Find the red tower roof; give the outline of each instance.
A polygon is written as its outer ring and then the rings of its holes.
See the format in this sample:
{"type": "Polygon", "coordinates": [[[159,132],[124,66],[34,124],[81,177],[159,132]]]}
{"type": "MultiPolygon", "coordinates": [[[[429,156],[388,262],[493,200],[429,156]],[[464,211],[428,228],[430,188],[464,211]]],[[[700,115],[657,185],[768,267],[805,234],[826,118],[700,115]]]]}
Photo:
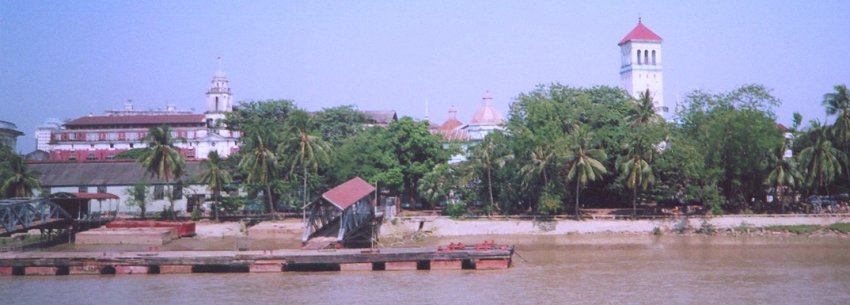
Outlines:
{"type": "Polygon", "coordinates": [[[661,42],[662,38],[647,27],[643,25],[639,18],[637,26],[628,33],[617,45],[622,45],[630,41],[640,41],[661,42]]]}

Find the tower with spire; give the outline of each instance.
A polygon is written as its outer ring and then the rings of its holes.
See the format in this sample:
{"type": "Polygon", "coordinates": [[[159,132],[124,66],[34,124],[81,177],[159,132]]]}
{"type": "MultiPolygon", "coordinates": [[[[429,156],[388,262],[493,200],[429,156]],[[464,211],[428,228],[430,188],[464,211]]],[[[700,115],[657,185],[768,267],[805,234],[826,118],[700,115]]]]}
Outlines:
{"type": "Polygon", "coordinates": [[[658,113],[663,114],[662,110],[664,106],[662,56],[661,50],[662,38],[643,24],[639,17],[638,23],[618,44],[621,49],[621,62],[620,75],[622,88],[635,98],[639,98],[642,92],[649,91],[658,113]]]}
{"type": "Polygon", "coordinates": [[[209,89],[206,94],[207,98],[207,113],[224,113],[232,111],[232,94],[226,74],[222,71],[221,64],[221,59],[219,56],[218,61],[218,69],[213,78],[209,89]]]}

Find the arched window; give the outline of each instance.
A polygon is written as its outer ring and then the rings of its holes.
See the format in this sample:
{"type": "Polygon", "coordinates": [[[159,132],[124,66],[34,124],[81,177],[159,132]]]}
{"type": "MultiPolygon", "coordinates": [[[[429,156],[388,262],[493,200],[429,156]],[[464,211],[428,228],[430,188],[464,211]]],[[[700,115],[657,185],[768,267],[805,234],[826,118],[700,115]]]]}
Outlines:
{"type": "Polygon", "coordinates": [[[218,111],[219,109],[219,97],[215,97],[215,111],[218,111]]]}
{"type": "Polygon", "coordinates": [[[651,60],[652,65],[656,65],[656,52],[654,49],[652,52],[652,62],[651,60]]]}
{"type": "Polygon", "coordinates": [[[649,64],[649,52],[648,50],[644,50],[644,62],[645,64],[649,64]]]}
{"type": "Polygon", "coordinates": [[[639,66],[642,62],[641,61],[641,52],[638,48],[637,53],[637,63],[639,66]]]}

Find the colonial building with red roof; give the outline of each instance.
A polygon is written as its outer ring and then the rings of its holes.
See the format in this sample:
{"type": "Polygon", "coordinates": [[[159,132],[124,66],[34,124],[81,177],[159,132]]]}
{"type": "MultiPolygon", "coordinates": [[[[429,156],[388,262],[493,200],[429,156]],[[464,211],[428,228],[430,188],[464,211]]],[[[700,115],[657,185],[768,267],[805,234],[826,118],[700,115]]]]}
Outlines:
{"type": "Polygon", "coordinates": [[[622,88],[634,97],[639,99],[641,92],[649,91],[658,112],[663,114],[664,99],[663,92],[663,77],[661,44],[662,38],[643,24],[639,18],[637,25],[624,37],[618,43],[621,49],[621,64],[620,73],[622,88]]]}
{"type": "Polygon", "coordinates": [[[133,108],[132,102],[127,102],[122,110],[110,110],[101,115],[89,115],[66,121],[61,127],[42,130],[50,136],[39,137],[38,149],[47,148],[50,160],[81,161],[111,160],[117,154],[130,149],[146,147],[144,140],[149,128],[165,125],[170,127],[177,146],[187,159],[205,159],[209,152],[217,151],[220,156],[227,156],[238,150],[239,132],[226,129],[220,122],[228,112],[232,112],[232,95],[227,77],[219,68],[213,78],[209,89],[206,94],[206,112],[198,114],[185,111],[178,111],[175,107],[170,105],[164,110],[150,110],[140,111],[133,108]],[[50,142],[40,143],[46,140],[50,142]]]}

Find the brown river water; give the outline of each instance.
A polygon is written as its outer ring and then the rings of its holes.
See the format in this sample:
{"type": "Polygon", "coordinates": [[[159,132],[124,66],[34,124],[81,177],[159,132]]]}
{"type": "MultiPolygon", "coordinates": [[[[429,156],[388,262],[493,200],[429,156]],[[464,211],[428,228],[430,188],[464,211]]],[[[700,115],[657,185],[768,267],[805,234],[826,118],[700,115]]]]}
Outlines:
{"type": "MultiPolygon", "coordinates": [[[[608,235],[585,235],[539,236],[488,236],[498,242],[516,244],[513,268],[496,271],[392,271],[238,274],[137,275],[0,277],[0,304],[339,304],[678,304],[850,304],[850,239],[842,237],[769,237],[608,235]]],[[[447,244],[453,241],[475,243],[486,239],[480,236],[467,238],[429,239],[415,243],[421,245],[447,244]]]]}

